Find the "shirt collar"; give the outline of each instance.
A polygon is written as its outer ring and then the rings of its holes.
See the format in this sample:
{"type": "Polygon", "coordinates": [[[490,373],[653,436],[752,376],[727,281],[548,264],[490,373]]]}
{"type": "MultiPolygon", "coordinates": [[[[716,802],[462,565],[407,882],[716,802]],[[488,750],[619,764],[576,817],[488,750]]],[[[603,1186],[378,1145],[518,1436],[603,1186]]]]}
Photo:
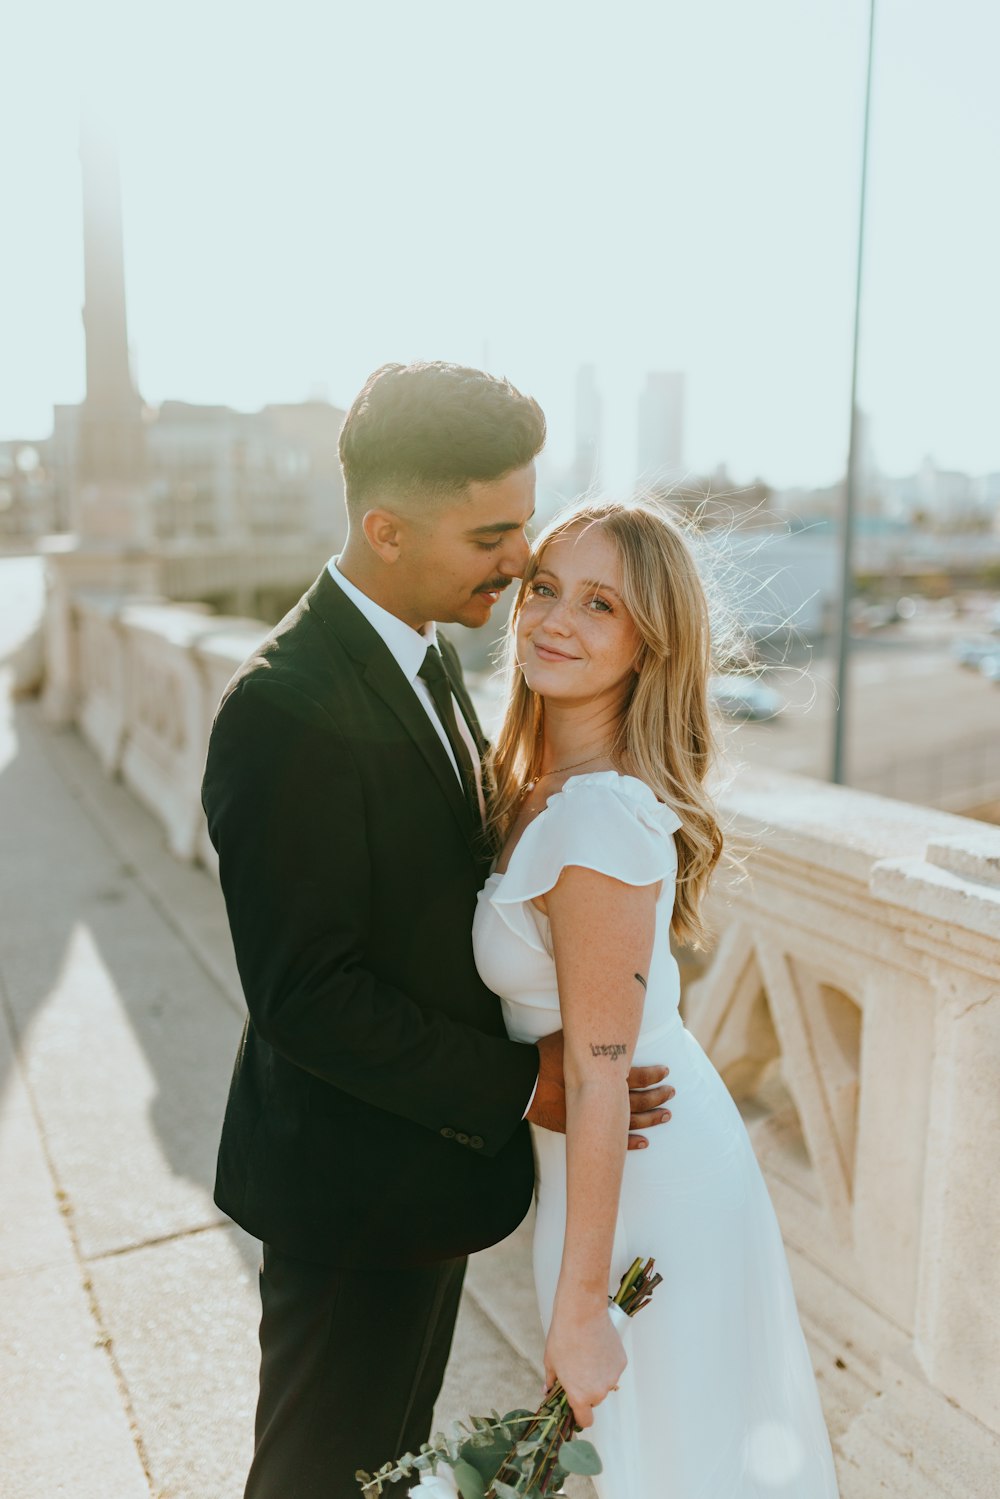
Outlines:
{"type": "Polygon", "coordinates": [[[338,568],[339,557],[332,557],[326,566],[331,577],[355,605],[379,635],[396,661],[411,686],[417,677],[428,647],[437,645],[435,621],[428,622],[422,634],[374,601],[342,573],[338,568]]]}

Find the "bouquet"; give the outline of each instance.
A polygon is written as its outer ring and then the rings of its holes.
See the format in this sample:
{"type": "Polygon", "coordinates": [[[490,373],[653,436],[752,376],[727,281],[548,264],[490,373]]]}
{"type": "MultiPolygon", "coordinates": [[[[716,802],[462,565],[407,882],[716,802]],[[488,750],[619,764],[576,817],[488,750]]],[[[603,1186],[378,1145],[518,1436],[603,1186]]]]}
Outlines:
{"type": "MultiPolygon", "coordinates": [[[[436,1434],[431,1443],[423,1443],[419,1454],[408,1453],[382,1466],[374,1476],[360,1469],[356,1476],[366,1499],[382,1494],[384,1485],[416,1474],[419,1483],[411,1493],[418,1499],[544,1499],[557,1491],[569,1473],[589,1475],[601,1472],[601,1460],[593,1445],[580,1437],[566,1393],[557,1380],[535,1412],[518,1409],[501,1416],[495,1409],[489,1416],[470,1416],[467,1422],[454,1422],[452,1437],[436,1434]]],[[[624,1276],[610,1304],[631,1318],[647,1305],[662,1277],[654,1272],[655,1261],[636,1259],[624,1276]]]]}

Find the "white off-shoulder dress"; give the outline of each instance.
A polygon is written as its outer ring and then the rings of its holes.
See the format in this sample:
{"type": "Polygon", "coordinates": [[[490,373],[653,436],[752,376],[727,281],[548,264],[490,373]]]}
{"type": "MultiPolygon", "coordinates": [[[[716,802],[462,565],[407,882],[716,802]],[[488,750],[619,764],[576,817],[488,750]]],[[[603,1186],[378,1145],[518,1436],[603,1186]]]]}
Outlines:
{"type": "MultiPolygon", "coordinates": [[[[601,772],[572,777],[524,831],[503,874],[493,873],[480,895],[474,926],[474,951],[482,979],[500,996],[510,1037],[528,1043],[561,1027],[558,990],[547,918],[531,901],[551,889],[566,866],[584,866],[638,887],[660,882],[654,943],[635,1064],[668,1064],[675,1091],[670,1121],[648,1132],[648,1148],[626,1154],[608,1293],[637,1256],[653,1256],[664,1279],[650,1303],[622,1332],[629,1363],[619,1386],[596,1410],[592,1436],[605,1466],[594,1487],[605,1499],[837,1499],[837,1480],[811,1361],[802,1333],[779,1227],[743,1122],[724,1084],[678,1014],[679,977],[669,938],[677,864],[673,835],[680,819],[636,778],[601,772]]],[[[548,1327],[559,1273],[566,1217],[566,1137],[532,1126],[537,1171],[534,1270],[541,1320],[548,1327]]]]}

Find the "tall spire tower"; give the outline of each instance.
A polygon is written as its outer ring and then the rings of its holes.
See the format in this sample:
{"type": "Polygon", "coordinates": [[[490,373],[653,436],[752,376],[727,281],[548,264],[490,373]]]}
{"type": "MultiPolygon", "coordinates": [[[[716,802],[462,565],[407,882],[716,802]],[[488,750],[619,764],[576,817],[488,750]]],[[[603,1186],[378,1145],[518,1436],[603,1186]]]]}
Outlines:
{"type": "Polygon", "coordinates": [[[125,291],[120,180],[116,142],[110,126],[89,111],[81,119],[80,153],[82,163],[85,302],[83,312],[86,348],[86,396],[80,408],[75,527],[83,538],[136,544],[149,541],[149,515],[142,402],[135,385],[129,363],[125,291]]]}

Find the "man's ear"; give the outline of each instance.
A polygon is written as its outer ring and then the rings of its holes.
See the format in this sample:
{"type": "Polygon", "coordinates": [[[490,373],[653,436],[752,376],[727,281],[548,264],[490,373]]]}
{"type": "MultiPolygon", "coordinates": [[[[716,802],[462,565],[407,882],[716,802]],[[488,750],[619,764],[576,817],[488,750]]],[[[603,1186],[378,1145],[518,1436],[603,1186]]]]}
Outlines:
{"type": "Polygon", "coordinates": [[[400,549],[402,525],[399,517],[387,510],[373,509],[365,513],[362,522],[362,529],[369,546],[379,559],[388,564],[396,563],[400,554],[400,549]]]}

